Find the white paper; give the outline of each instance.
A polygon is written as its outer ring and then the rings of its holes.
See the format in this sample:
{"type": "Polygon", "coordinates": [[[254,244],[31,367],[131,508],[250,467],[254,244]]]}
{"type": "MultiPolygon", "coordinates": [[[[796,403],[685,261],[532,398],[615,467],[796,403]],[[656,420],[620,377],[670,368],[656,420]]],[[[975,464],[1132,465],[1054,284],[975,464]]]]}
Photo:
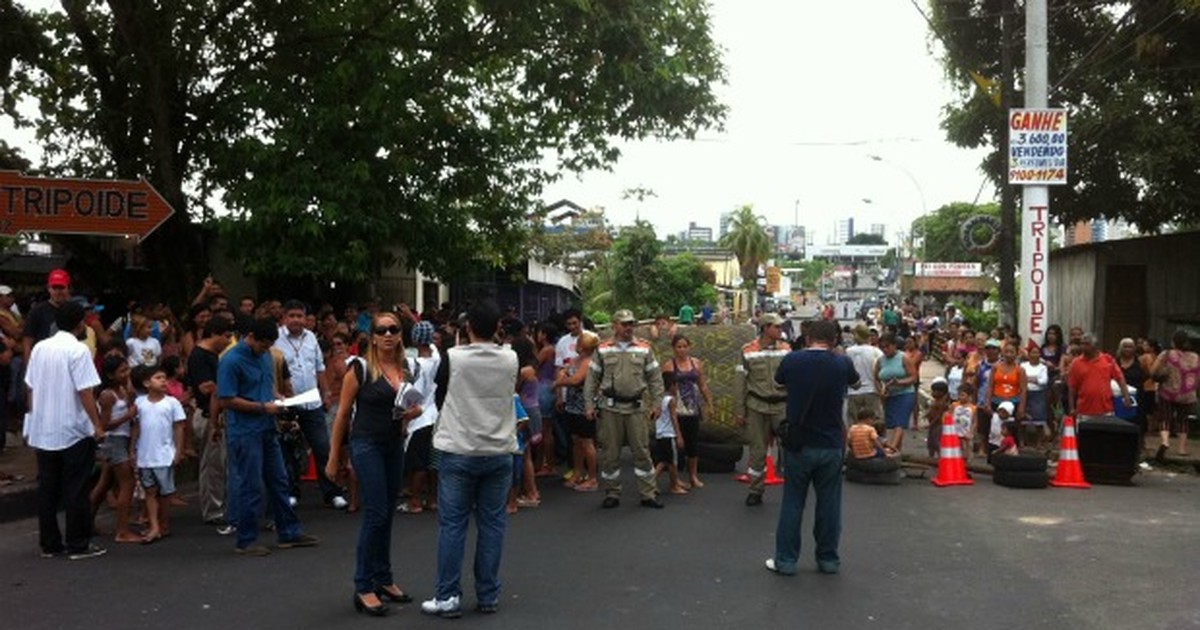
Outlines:
{"type": "Polygon", "coordinates": [[[406,410],[414,406],[418,406],[422,404],[424,400],[424,394],[416,387],[406,382],[401,384],[394,402],[396,407],[406,410]]]}
{"type": "Polygon", "coordinates": [[[321,396],[318,388],[314,388],[298,395],[280,400],[275,401],[275,404],[282,406],[289,407],[302,406],[321,402],[321,396]]]}

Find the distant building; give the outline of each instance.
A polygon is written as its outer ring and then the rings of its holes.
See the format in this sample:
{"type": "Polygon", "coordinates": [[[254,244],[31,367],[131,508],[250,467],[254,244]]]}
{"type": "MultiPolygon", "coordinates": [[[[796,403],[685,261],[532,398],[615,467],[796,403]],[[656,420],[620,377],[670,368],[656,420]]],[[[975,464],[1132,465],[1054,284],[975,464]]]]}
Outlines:
{"type": "Polygon", "coordinates": [[[712,228],[699,226],[694,222],[689,222],[689,227],[685,233],[686,237],[685,240],[691,242],[709,243],[713,242],[713,232],[712,228]]]}
{"type": "Polygon", "coordinates": [[[872,223],[870,227],[869,233],[875,235],[886,238],[886,224],[876,223],[872,223]]]}
{"type": "Polygon", "coordinates": [[[846,219],[838,220],[835,225],[834,236],[834,244],[839,245],[844,245],[848,243],[851,238],[855,235],[854,219],[851,217],[846,219]]]}
{"type": "Polygon", "coordinates": [[[725,212],[720,215],[719,226],[719,239],[723,239],[729,231],[729,226],[732,220],[733,212],[725,212]]]}
{"type": "Polygon", "coordinates": [[[1132,238],[1140,235],[1124,219],[1106,220],[1098,218],[1080,222],[1064,227],[1064,246],[1068,247],[1082,244],[1095,243],[1132,238]]]}

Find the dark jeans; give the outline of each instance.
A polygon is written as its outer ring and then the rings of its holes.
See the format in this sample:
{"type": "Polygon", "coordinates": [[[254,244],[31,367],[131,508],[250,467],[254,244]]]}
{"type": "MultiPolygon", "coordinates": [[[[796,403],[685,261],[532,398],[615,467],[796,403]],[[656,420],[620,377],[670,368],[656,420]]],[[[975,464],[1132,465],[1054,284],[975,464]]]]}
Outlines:
{"type": "Polygon", "coordinates": [[[343,494],[342,489],[323,474],[330,452],[330,438],[325,411],[319,407],[314,409],[305,409],[297,410],[297,420],[305,440],[311,448],[317,472],[317,477],[324,501],[329,502],[335,497],[343,494]]]}
{"type": "Polygon", "coordinates": [[[277,432],[273,426],[268,429],[247,435],[226,435],[230,494],[226,518],[237,527],[237,546],[242,549],[254,543],[258,536],[258,515],[264,494],[272,510],[279,541],[293,539],[302,534],[298,518],[288,502],[288,480],[284,465],[277,432]]]}
{"type": "Polygon", "coordinates": [[[96,443],[93,438],[84,438],[66,449],[55,451],[35,449],[39,480],[38,493],[39,541],[42,551],[50,553],[84,551],[91,542],[93,524],[89,497],[91,472],[95,461],[96,443]],[[56,518],[60,502],[64,509],[66,520],[66,547],[56,518]]]}
{"type": "Polygon", "coordinates": [[[780,573],[795,573],[801,550],[801,526],[809,485],[813,486],[816,497],[813,532],[816,543],[816,559],[819,565],[836,570],[839,564],[838,548],[841,526],[842,467],[844,452],[841,448],[829,449],[806,447],[798,451],[787,451],[785,459],[785,481],[776,538],[775,564],[780,573]]]}
{"type": "Polygon", "coordinates": [[[474,511],[477,531],[474,565],[474,580],[478,604],[488,605],[498,603],[500,588],[499,571],[507,519],[506,502],[512,479],[513,456],[509,455],[477,456],[443,453],[439,471],[438,513],[439,525],[437,580],[436,598],[442,600],[461,595],[461,576],[469,517],[474,511]]]}
{"type": "Polygon", "coordinates": [[[361,437],[350,438],[351,459],[357,476],[363,515],[356,550],[356,567],[354,579],[356,592],[365,593],[395,583],[390,561],[392,526],[398,495],[402,487],[404,466],[404,439],[398,436],[387,441],[361,437]]]}

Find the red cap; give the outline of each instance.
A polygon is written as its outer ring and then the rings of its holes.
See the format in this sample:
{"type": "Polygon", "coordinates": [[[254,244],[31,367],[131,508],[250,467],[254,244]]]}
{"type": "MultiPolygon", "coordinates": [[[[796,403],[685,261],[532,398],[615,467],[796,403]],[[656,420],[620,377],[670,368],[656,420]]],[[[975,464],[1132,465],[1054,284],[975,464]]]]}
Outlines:
{"type": "Polygon", "coordinates": [[[47,284],[49,286],[69,286],[71,282],[69,274],[64,269],[55,269],[49,273],[47,284]]]}

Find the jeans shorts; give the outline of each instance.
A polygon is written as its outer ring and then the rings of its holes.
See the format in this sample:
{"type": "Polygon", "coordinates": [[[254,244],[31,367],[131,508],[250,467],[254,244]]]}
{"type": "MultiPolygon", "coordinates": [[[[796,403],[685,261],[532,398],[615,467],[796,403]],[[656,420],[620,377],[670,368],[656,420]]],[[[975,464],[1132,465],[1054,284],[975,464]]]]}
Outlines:
{"type": "Polygon", "coordinates": [[[173,475],[173,468],[169,466],[164,467],[138,468],[138,474],[139,480],[144,489],[157,488],[159,496],[168,496],[174,494],[176,490],[173,475]]]}
{"type": "Polygon", "coordinates": [[[130,437],[122,435],[107,435],[103,443],[100,447],[100,451],[101,457],[107,460],[110,465],[117,465],[127,463],[130,459],[130,437]]]}

